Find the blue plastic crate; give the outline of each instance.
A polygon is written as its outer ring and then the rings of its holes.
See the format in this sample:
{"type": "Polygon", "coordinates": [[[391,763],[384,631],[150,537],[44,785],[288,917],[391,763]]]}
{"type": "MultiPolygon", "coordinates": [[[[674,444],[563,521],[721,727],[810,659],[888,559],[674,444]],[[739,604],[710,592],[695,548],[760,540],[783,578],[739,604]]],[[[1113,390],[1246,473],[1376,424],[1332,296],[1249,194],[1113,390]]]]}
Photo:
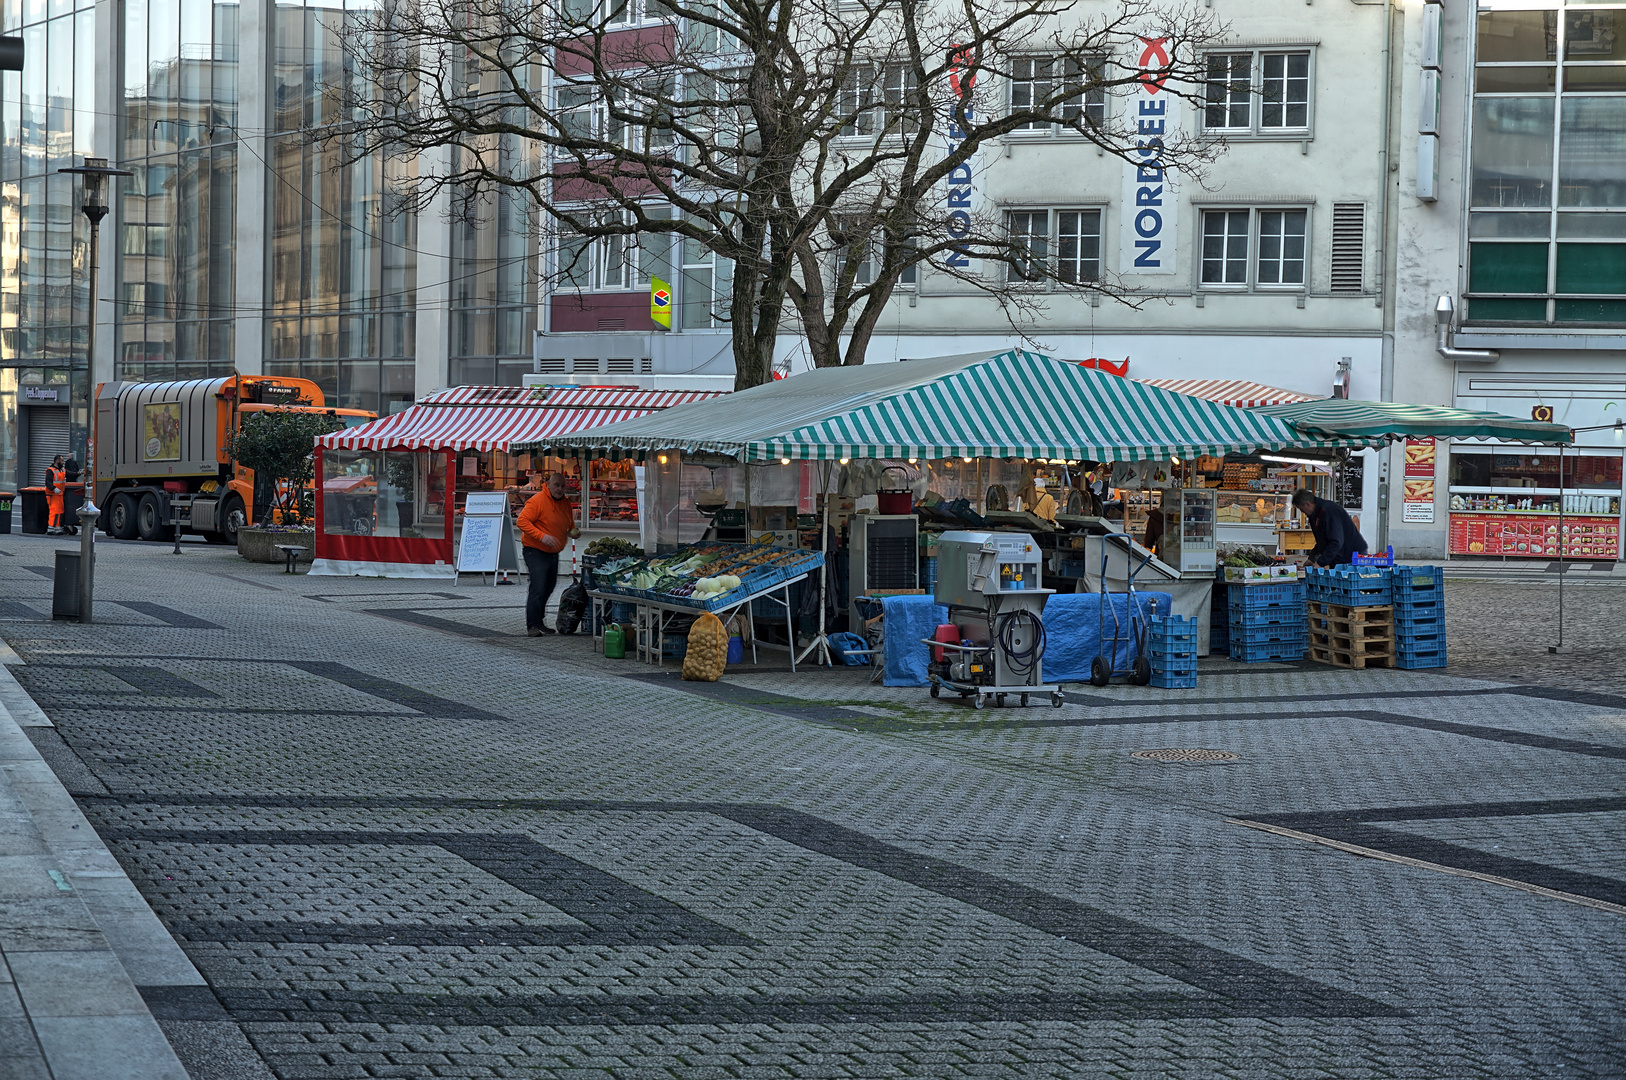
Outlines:
{"type": "Polygon", "coordinates": [[[1435,650],[1411,651],[1396,650],[1395,667],[1407,670],[1447,667],[1447,654],[1445,648],[1435,650]]]}
{"type": "Polygon", "coordinates": [[[1228,588],[1227,604],[1230,608],[1271,606],[1285,604],[1302,604],[1305,599],[1304,584],[1298,581],[1279,581],[1252,583],[1232,583],[1233,587],[1228,588]]]}
{"type": "Polygon", "coordinates": [[[1391,580],[1396,589],[1416,589],[1440,587],[1443,582],[1443,573],[1441,567],[1429,565],[1419,566],[1400,565],[1394,567],[1391,573],[1391,580]]]}
{"type": "Polygon", "coordinates": [[[1239,642],[1250,645],[1260,643],[1290,641],[1307,641],[1308,628],[1306,623],[1292,623],[1240,628],[1233,626],[1230,633],[1230,641],[1234,644],[1239,642]]]}
{"type": "Polygon", "coordinates": [[[1397,636],[1404,637],[1422,635],[1440,635],[1444,633],[1444,619],[1437,615],[1432,617],[1416,617],[1403,619],[1397,618],[1395,624],[1395,632],[1397,636]]]}
{"type": "Polygon", "coordinates": [[[1244,644],[1234,640],[1230,643],[1229,655],[1232,660],[1245,662],[1286,661],[1298,661],[1305,657],[1306,643],[1271,642],[1255,644],[1244,644]]]}
{"type": "Polygon", "coordinates": [[[1383,554],[1356,554],[1351,558],[1354,566],[1384,566],[1391,567],[1395,565],[1392,546],[1387,546],[1383,554]]]}
{"type": "Polygon", "coordinates": [[[1172,689],[1193,689],[1197,687],[1197,673],[1193,670],[1188,673],[1178,673],[1162,674],[1155,672],[1151,677],[1149,685],[1159,688],[1172,689]]]}
{"type": "Polygon", "coordinates": [[[785,578],[793,577],[816,569],[824,564],[824,553],[816,551],[809,552],[797,552],[795,558],[782,560],[777,568],[781,571],[785,578]]]}
{"type": "Polygon", "coordinates": [[[1303,605],[1284,606],[1249,609],[1232,609],[1228,623],[1232,633],[1243,632],[1255,627],[1303,625],[1306,620],[1306,611],[1303,605]]]}
{"type": "Polygon", "coordinates": [[[1446,648],[1446,637],[1443,633],[1436,631],[1431,633],[1411,634],[1396,633],[1396,645],[1397,651],[1421,651],[1442,650],[1446,648]]]}
{"type": "Polygon", "coordinates": [[[937,582],[938,556],[925,556],[920,559],[919,575],[921,588],[929,592],[933,591],[937,582]]]}
{"type": "Polygon", "coordinates": [[[1439,593],[1412,594],[1408,595],[1397,592],[1392,600],[1398,617],[1406,613],[1419,613],[1424,612],[1443,613],[1443,603],[1439,593]]]}

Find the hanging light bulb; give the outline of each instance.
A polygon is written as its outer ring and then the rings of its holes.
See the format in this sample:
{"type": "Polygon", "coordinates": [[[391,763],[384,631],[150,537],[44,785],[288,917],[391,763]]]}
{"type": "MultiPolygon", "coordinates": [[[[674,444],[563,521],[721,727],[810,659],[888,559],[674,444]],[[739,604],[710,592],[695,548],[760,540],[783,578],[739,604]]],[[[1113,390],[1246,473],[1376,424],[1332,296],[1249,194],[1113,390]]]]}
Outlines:
{"type": "Polygon", "coordinates": [[[780,461],[782,465],[789,465],[792,461],[787,457],[781,457],[780,461]]]}
{"type": "Polygon", "coordinates": [[[968,456],[962,457],[962,461],[969,464],[972,460],[972,458],[968,456]]]}
{"type": "Polygon", "coordinates": [[[668,463],[668,457],[664,454],[658,455],[658,460],[659,464],[664,465],[668,463]]]}
{"type": "Polygon", "coordinates": [[[917,463],[917,457],[909,457],[907,460],[908,464],[913,465],[917,463]]]}
{"type": "Polygon", "coordinates": [[[850,462],[850,458],[846,457],[839,458],[839,464],[846,465],[850,462]]]}

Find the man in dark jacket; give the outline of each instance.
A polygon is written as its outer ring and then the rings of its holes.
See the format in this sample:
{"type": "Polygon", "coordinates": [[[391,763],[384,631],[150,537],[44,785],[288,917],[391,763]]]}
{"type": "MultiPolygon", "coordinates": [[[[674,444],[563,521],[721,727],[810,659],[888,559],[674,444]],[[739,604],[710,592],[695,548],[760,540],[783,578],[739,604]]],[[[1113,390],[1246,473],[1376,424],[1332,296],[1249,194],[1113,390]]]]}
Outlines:
{"type": "Polygon", "coordinates": [[[1300,489],[1292,496],[1292,505],[1308,519],[1316,544],[1309,555],[1309,562],[1316,565],[1329,566],[1350,564],[1354,554],[1367,552],[1368,545],[1343,507],[1335,502],[1317,497],[1309,489],[1300,489]]]}

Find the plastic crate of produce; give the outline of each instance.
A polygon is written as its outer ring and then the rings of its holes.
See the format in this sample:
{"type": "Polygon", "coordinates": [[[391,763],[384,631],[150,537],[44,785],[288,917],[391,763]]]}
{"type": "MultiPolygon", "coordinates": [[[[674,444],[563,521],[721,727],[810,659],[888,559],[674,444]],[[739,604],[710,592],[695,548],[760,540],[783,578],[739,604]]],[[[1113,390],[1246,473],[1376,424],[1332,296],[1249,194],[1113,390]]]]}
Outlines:
{"type": "Polygon", "coordinates": [[[1246,645],[1234,640],[1230,643],[1229,655],[1232,660],[1244,662],[1297,661],[1304,658],[1306,647],[1304,642],[1293,644],[1282,642],[1275,642],[1246,645]]]}
{"type": "Polygon", "coordinates": [[[1285,605],[1277,607],[1231,609],[1229,627],[1233,633],[1244,632],[1255,627],[1293,625],[1303,625],[1306,620],[1306,611],[1302,605],[1285,605]]]}
{"type": "Polygon", "coordinates": [[[778,566],[769,565],[756,567],[747,575],[741,577],[741,588],[750,593],[755,593],[763,591],[786,580],[787,576],[786,572],[778,566]]]}
{"type": "Polygon", "coordinates": [[[1151,677],[1149,685],[1159,688],[1172,689],[1193,689],[1197,687],[1197,675],[1195,670],[1182,673],[1159,673],[1154,671],[1151,677]]]}
{"type": "Polygon", "coordinates": [[[1296,581],[1268,581],[1229,588],[1227,602],[1231,609],[1297,604],[1301,606],[1305,599],[1304,585],[1296,581]]]}
{"type": "Polygon", "coordinates": [[[809,552],[796,551],[791,553],[791,557],[780,560],[779,568],[787,578],[810,572],[824,564],[824,556],[822,552],[813,551],[809,552]]]}

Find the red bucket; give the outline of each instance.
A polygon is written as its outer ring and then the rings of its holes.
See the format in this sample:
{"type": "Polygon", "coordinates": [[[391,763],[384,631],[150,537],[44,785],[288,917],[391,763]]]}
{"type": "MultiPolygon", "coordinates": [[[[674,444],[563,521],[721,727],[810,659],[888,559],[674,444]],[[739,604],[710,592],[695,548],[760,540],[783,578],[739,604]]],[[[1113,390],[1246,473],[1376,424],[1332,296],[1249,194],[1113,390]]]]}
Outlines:
{"type": "MultiPolygon", "coordinates": [[[[961,640],[959,628],[952,624],[942,624],[936,627],[933,637],[935,641],[957,644],[961,640]]],[[[945,650],[934,646],[931,651],[933,661],[939,663],[945,662],[945,650]]]]}

